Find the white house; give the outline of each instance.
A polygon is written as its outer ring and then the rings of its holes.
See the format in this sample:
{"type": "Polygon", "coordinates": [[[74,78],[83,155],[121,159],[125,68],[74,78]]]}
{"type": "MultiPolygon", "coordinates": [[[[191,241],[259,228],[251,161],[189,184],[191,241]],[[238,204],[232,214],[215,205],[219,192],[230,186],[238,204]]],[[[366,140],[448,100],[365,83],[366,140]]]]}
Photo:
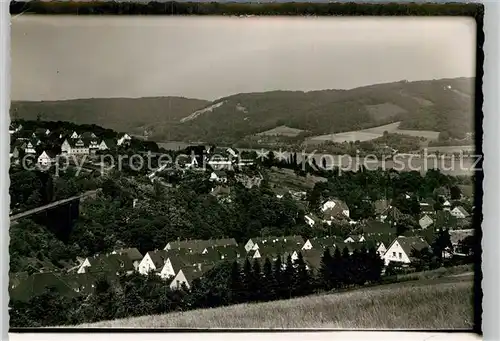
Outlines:
{"type": "Polygon", "coordinates": [[[165,263],[159,274],[160,277],[165,280],[171,277],[175,277],[176,275],[173,265],[170,259],[171,258],[168,258],[165,263]]]}
{"type": "Polygon", "coordinates": [[[224,171],[220,171],[216,170],[211,173],[209,180],[212,181],[224,183],[228,182],[227,181],[227,176],[225,172],[224,171]]]}
{"type": "Polygon", "coordinates": [[[382,242],[381,241],[376,251],[379,256],[383,259],[384,256],[387,250],[387,249],[384,243],[382,242]]]}
{"type": "Polygon", "coordinates": [[[442,205],[443,209],[444,210],[446,211],[450,211],[451,207],[451,203],[447,200],[445,200],[442,205]]]}
{"type": "Polygon", "coordinates": [[[75,131],[74,131],[71,136],[71,139],[75,139],[79,138],[79,136],[77,132],[75,131]]]}
{"type": "Polygon", "coordinates": [[[461,219],[465,218],[469,216],[468,212],[462,207],[461,206],[457,206],[452,210],[450,212],[451,215],[457,218],[461,219]]]}
{"type": "Polygon", "coordinates": [[[354,243],[365,242],[366,240],[363,235],[358,235],[360,236],[351,236],[347,237],[344,241],[344,243],[354,243]]]}
{"type": "Polygon", "coordinates": [[[183,283],[189,289],[191,286],[191,284],[194,279],[198,278],[203,274],[201,265],[197,266],[189,267],[180,269],[170,284],[170,288],[173,290],[180,289],[183,283]]]}
{"type": "Polygon", "coordinates": [[[413,250],[419,251],[430,246],[428,244],[422,237],[409,237],[399,236],[393,241],[387,249],[383,257],[385,266],[392,262],[398,262],[406,264],[410,264],[413,250]]]}
{"type": "Polygon", "coordinates": [[[34,154],[36,153],[33,143],[30,141],[28,141],[26,145],[25,152],[27,154],[34,154]]]}
{"type": "Polygon", "coordinates": [[[152,251],[146,253],[146,254],[140,262],[137,268],[138,272],[144,275],[146,275],[151,272],[155,272],[161,270],[166,262],[167,258],[167,252],[163,250],[152,251]]]}
{"type": "Polygon", "coordinates": [[[51,164],[54,160],[54,156],[49,152],[43,151],[39,156],[37,160],[38,164],[42,166],[47,166],[51,164]]]}
{"type": "Polygon", "coordinates": [[[125,143],[130,141],[131,139],[131,137],[127,134],[126,133],[124,134],[118,139],[117,144],[119,146],[120,146],[125,143]]]}
{"type": "Polygon", "coordinates": [[[49,135],[51,131],[48,129],[46,129],[45,134],[45,135],[49,135]]]}
{"type": "Polygon", "coordinates": [[[307,215],[304,216],[305,221],[309,226],[313,227],[315,223],[315,220],[311,217],[307,215]]]}
{"type": "Polygon", "coordinates": [[[328,200],[322,204],[321,209],[326,218],[327,217],[331,217],[330,218],[342,215],[348,218],[350,214],[348,206],[342,201],[338,200],[328,200]]]}
{"type": "Polygon", "coordinates": [[[434,221],[433,220],[430,216],[426,214],[419,220],[419,224],[422,229],[426,229],[427,228],[431,225],[432,225],[434,221]]]}
{"type": "Polygon", "coordinates": [[[182,269],[181,268],[170,284],[170,288],[173,290],[176,290],[181,288],[183,283],[184,284],[185,284],[187,288],[190,288],[190,285],[188,280],[182,269]]]}
{"type": "Polygon", "coordinates": [[[86,268],[91,266],[88,256],[82,263],[78,269],[77,272],[79,274],[85,273],[86,272],[86,268]]]}
{"type": "Polygon", "coordinates": [[[85,155],[89,154],[89,145],[86,145],[84,141],[81,139],[75,140],[71,140],[65,139],[62,145],[61,146],[61,151],[63,154],[72,155],[85,155]]]}

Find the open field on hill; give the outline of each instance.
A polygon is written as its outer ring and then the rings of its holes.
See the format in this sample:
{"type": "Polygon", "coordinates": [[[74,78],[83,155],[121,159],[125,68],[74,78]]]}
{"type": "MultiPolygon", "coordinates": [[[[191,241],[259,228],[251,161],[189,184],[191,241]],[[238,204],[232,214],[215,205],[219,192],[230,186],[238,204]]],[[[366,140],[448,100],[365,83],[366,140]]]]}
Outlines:
{"type": "Polygon", "coordinates": [[[293,128],[288,127],[283,125],[284,126],[279,126],[275,128],[259,133],[255,134],[258,136],[283,136],[294,137],[304,131],[304,130],[293,128]]]}
{"type": "Polygon", "coordinates": [[[439,132],[423,130],[409,130],[399,129],[400,122],[395,122],[393,123],[384,125],[366,129],[332,134],[322,135],[310,137],[307,141],[309,143],[323,143],[327,141],[330,141],[338,143],[347,142],[353,142],[357,140],[362,141],[369,141],[383,136],[384,130],[389,133],[400,134],[418,137],[422,137],[429,140],[435,140],[438,138],[439,132]]]}
{"type": "Polygon", "coordinates": [[[272,329],[295,328],[353,328],[382,329],[386,328],[405,329],[470,329],[473,325],[473,283],[469,276],[460,276],[393,284],[368,288],[333,294],[311,296],[294,299],[256,304],[243,304],[212,309],[207,309],[161,315],[148,316],[88,324],[78,327],[153,328],[263,328],[272,329]]]}
{"type": "Polygon", "coordinates": [[[439,146],[427,147],[426,149],[428,153],[434,153],[439,151],[441,153],[458,153],[462,151],[469,151],[471,152],[475,150],[475,146],[473,145],[465,145],[463,146],[439,146]]]}

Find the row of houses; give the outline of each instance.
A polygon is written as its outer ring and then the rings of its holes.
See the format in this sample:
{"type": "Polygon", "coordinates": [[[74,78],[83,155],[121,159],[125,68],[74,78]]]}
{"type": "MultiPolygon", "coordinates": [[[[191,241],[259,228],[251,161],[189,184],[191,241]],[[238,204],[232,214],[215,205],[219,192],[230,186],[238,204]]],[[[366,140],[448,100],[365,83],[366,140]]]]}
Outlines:
{"type": "MultiPolygon", "coordinates": [[[[122,134],[116,139],[105,139],[99,138],[92,132],[85,132],[78,134],[75,130],[70,134],[57,133],[51,134],[50,130],[40,128],[30,134],[24,134],[25,137],[16,137],[12,140],[10,150],[10,158],[15,161],[23,154],[30,154],[35,155],[38,164],[45,166],[54,162],[60,148],[60,155],[82,156],[94,154],[98,151],[103,151],[112,149],[118,146],[123,146],[131,142],[131,137],[127,134],[122,134]],[[42,146],[43,150],[39,151],[42,146]]],[[[19,132],[22,127],[11,127],[10,131],[15,134],[19,132]]]]}
{"type": "MultiPolygon", "coordinates": [[[[319,223],[322,224],[332,225],[332,223],[338,223],[347,222],[353,226],[360,222],[354,221],[350,218],[350,209],[344,201],[337,199],[327,199],[321,206],[319,216],[312,213],[306,214],[304,217],[306,223],[312,227],[319,223]]],[[[421,213],[418,222],[420,228],[427,229],[440,220],[445,220],[452,216],[456,220],[464,220],[464,224],[457,223],[456,226],[467,225],[466,218],[470,218],[471,214],[465,210],[462,206],[456,206],[452,208],[452,204],[445,198],[442,210],[428,209],[433,204],[429,204],[430,199],[420,201],[421,213]]],[[[377,200],[374,204],[376,220],[389,225],[393,225],[398,221],[405,218],[412,219],[412,217],[404,214],[396,207],[391,205],[388,200],[377,200]]]]}
{"type": "MultiPolygon", "coordinates": [[[[343,238],[336,236],[317,237],[305,240],[300,236],[275,236],[251,238],[244,244],[239,245],[234,238],[202,240],[178,240],[167,243],[164,249],[151,251],[143,255],[135,248],[123,249],[104,254],[78,259],[80,264],[64,273],[37,273],[29,276],[25,274],[11,274],[10,293],[13,298],[24,300],[43,291],[47,286],[54,286],[64,294],[71,295],[92,293],[97,280],[102,276],[113,279],[122,274],[128,274],[157,275],[173,290],[186,286],[190,288],[194,279],[201,277],[218,263],[227,260],[243,260],[247,258],[263,262],[267,258],[273,261],[282,256],[282,263],[286,265],[286,259],[289,255],[292,260],[296,260],[300,251],[309,270],[316,271],[320,266],[325,249],[329,249],[332,254],[337,249],[343,251],[346,247],[350,255],[357,250],[374,248],[386,266],[392,262],[411,264],[413,251],[429,247],[429,242],[423,236],[400,236],[369,231],[343,238]]],[[[461,230],[459,231],[450,231],[453,246],[457,247],[462,239],[473,235],[474,230],[461,230]]],[[[450,249],[450,254],[456,251],[450,249]]]]}

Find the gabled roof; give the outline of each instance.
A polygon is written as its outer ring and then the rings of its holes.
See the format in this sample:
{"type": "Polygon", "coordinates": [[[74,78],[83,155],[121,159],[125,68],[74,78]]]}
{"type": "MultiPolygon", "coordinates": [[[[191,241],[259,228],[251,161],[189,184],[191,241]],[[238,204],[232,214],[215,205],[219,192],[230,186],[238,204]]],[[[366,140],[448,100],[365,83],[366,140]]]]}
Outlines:
{"type": "Polygon", "coordinates": [[[469,216],[469,214],[462,206],[458,206],[456,207],[452,210],[457,210],[461,213],[466,216],[469,216]]]}
{"type": "Polygon", "coordinates": [[[113,252],[119,255],[123,255],[127,256],[130,260],[134,261],[138,260],[142,260],[144,256],[141,254],[137,248],[129,248],[125,249],[120,249],[113,252]]]}
{"type": "Polygon", "coordinates": [[[161,269],[168,258],[169,254],[169,251],[163,250],[157,250],[155,251],[151,251],[147,253],[151,259],[157,269],[161,269]]]}
{"type": "Polygon", "coordinates": [[[111,149],[112,148],[116,147],[117,143],[117,141],[113,139],[102,139],[104,140],[100,140],[99,143],[100,145],[103,141],[105,143],[107,147],[111,149]]]}
{"type": "Polygon", "coordinates": [[[381,222],[376,220],[367,220],[362,224],[361,228],[363,233],[366,234],[370,235],[385,234],[395,234],[396,232],[396,228],[385,222],[381,222]]]}
{"type": "Polygon", "coordinates": [[[45,153],[49,158],[54,159],[57,155],[56,153],[50,150],[45,150],[37,156],[39,157],[45,153]]]}
{"type": "Polygon", "coordinates": [[[343,242],[343,239],[339,237],[335,236],[329,236],[325,237],[321,237],[313,238],[309,239],[309,240],[313,247],[313,249],[323,249],[332,247],[338,242],[343,242]]]}
{"type": "Polygon", "coordinates": [[[423,237],[419,236],[406,237],[404,236],[399,236],[399,237],[395,239],[391,245],[392,246],[396,240],[409,258],[412,254],[413,250],[415,250],[419,251],[425,248],[429,248],[429,245],[423,237]]]}
{"type": "Polygon", "coordinates": [[[69,138],[64,141],[67,141],[71,148],[87,148],[89,145],[88,141],[82,140],[84,139],[77,138],[75,139],[69,138]],[[83,145],[80,145],[81,144],[83,145]]]}
{"type": "Polygon", "coordinates": [[[24,301],[28,301],[31,297],[42,294],[47,289],[51,287],[55,288],[60,295],[73,297],[78,294],[60,277],[64,276],[60,273],[48,272],[46,273],[37,273],[20,280],[18,284],[13,289],[11,284],[9,288],[11,298],[17,300],[24,301]]]}
{"type": "Polygon", "coordinates": [[[205,248],[213,246],[217,246],[232,245],[237,246],[238,244],[234,238],[224,238],[222,239],[196,240],[184,240],[172,241],[168,243],[171,250],[188,249],[192,250],[194,252],[202,252],[205,248]]]}
{"type": "Polygon", "coordinates": [[[123,254],[110,254],[108,255],[103,255],[95,258],[89,259],[91,266],[88,268],[90,272],[114,272],[129,271],[134,270],[133,262],[127,255],[123,254]]]}
{"type": "Polygon", "coordinates": [[[228,186],[217,186],[209,193],[214,196],[223,195],[229,195],[230,193],[230,187],[228,186]]]}

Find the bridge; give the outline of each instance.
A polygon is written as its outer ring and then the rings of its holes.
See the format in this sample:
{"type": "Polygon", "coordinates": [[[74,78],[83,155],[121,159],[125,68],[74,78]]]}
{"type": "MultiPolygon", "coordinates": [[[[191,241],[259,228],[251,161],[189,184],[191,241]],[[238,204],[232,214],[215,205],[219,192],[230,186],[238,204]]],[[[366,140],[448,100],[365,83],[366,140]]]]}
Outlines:
{"type": "Polygon", "coordinates": [[[54,208],[60,206],[79,200],[83,198],[91,197],[95,197],[99,189],[97,190],[87,191],[82,194],[65,199],[50,203],[46,205],[35,208],[22,212],[16,214],[10,215],[10,221],[11,223],[23,218],[29,217],[29,216],[43,212],[54,208]]]}

